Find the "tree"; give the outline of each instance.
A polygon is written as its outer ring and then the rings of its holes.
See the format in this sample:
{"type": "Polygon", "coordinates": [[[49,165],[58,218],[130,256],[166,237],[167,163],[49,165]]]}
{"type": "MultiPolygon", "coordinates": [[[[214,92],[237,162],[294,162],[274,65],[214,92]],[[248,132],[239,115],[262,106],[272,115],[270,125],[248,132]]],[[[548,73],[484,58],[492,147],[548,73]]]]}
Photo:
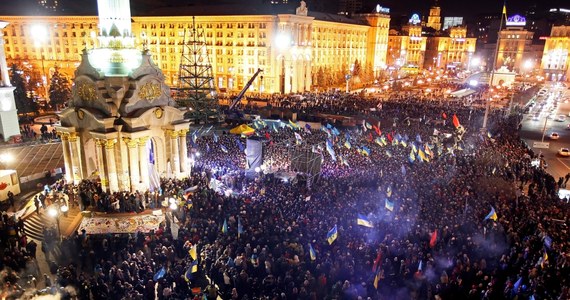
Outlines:
{"type": "Polygon", "coordinates": [[[13,64],[10,69],[11,83],[15,88],[14,95],[16,107],[19,113],[27,113],[32,111],[32,99],[29,97],[27,87],[26,81],[24,79],[22,70],[15,64],[13,64]]]}
{"type": "Polygon", "coordinates": [[[56,111],[65,103],[71,98],[71,90],[69,81],[64,73],[59,72],[59,68],[56,66],[53,74],[51,80],[49,92],[50,104],[56,111]]]}

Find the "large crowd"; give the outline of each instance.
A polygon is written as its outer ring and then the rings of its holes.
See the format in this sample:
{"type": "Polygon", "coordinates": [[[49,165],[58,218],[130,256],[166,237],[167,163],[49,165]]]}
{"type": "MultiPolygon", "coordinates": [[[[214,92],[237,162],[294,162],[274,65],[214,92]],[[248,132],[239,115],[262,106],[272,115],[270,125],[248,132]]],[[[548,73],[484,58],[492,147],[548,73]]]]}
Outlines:
{"type": "MultiPolygon", "coordinates": [[[[160,194],[139,193],[106,195],[97,182],[84,182],[76,188],[60,182],[54,188],[82,206],[104,211],[139,212],[148,208],[158,208],[161,200],[176,197],[181,203],[174,216],[150,234],[114,235],[88,235],[84,231],[59,243],[55,281],[45,279],[44,285],[67,296],[76,295],[81,299],[214,299],[226,299],[570,299],[569,267],[568,203],[557,197],[558,183],[542,169],[531,166],[531,160],[537,156],[518,137],[519,115],[491,114],[489,131],[479,131],[483,111],[459,105],[408,98],[379,103],[354,95],[331,94],[303,104],[300,99],[291,109],[340,114],[345,110],[362,112],[363,122],[352,129],[324,122],[320,129],[285,120],[281,122],[255,121],[256,135],[264,140],[264,171],[254,176],[245,171],[244,138],[215,130],[192,131],[188,147],[196,161],[189,177],[182,180],[162,178],[160,194]],[[275,174],[291,169],[290,147],[308,147],[322,157],[321,177],[311,185],[283,181],[275,174]],[[224,192],[212,189],[214,179],[228,187],[224,192]]],[[[3,279],[13,285],[15,280],[3,279]]]]}

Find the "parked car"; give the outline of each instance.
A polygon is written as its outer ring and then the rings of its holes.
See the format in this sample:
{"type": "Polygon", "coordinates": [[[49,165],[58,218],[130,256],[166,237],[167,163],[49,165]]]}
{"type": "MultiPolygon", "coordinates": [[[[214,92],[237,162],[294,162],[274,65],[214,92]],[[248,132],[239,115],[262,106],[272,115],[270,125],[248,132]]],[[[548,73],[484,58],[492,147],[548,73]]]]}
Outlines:
{"type": "Polygon", "coordinates": [[[556,132],[552,132],[549,137],[550,137],[551,140],[558,140],[560,137],[558,133],[556,132]]]}
{"type": "Polygon", "coordinates": [[[566,120],[566,116],[564,115],[559,115],[556,119],[556,121],[561,122],[565,122],[566,120]]]}

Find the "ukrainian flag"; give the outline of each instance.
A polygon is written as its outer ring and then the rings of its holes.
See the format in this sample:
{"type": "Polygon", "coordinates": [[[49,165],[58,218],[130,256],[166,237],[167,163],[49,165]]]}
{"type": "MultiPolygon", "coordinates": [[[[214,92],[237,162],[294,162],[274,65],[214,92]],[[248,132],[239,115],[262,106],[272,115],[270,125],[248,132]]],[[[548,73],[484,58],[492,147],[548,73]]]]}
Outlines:
{"type": "Polygon", "coordinates": [[[544,251],[544,252],[541,263],[541,268],[544,268],[544,263],[548,261],[548,255],[546,251],[544,251]]]}
{"type": "Polygon", "coordinates": [[[489,213],[485,218],[484,220],[486,220],[490,219],[494,221],[497,221],[498,217],[496,212],[494,208],[492,207],[491,206],[491,211],[489,213]]]}
{"type": "Polygon", "coordinates": [[[351,149],[351,144],[347,139],[344,144],[344,145],[347,149],[351,149]]]}
{"type": "Polygon", "coordinates": [[[327,240],[329,244],[329,245],[333,243],[337,238],[338,236],[337,225],[335,225],[327,234],[327,240]]]}
{"type": "Polygon", "coordinates": [[[367,227],[372,228],[374,227],[371,221],[365,216],[361,214],[358,214],[357,219],[357,224],[363,226],[367,227]]]}
{"type": "Polygon", "coordinates": [[[420,149],[419,148],[418,154],[423,161],[429,162],[429,158],[425,155],[424,151],[423,151],[420,149]]]}
{"type": "Polygon", "coordinates": [[[244,231],[243,226],[241,222],[241,218],[238,217],[238,237],[239,239],[240,235],[244,233],[244,231]]]}
{"type": "Polygon", "coordinates": [[[385,208],[390,211],[393,211],[394,209],[394,203],[390,201],[386,198],[385,201],[385,208]]]}
{"type": "Polygon", "coordinates": [[[387,197],[391,197],[392,193],[392,189],[391,186],[388,186],[386,192],[387,197]]]}
{"type": "Polygon", "coordinates": [[[228,230],[227,220],[224,220],[224,221],[221,231],[223,232],[221,233],[227,234],[228,230]]]}
{"type": "Polygon", "coordinates": [[[310,258],[312,261],[316,260],[316,253],[312,245],[311,244],[310,242],[308,245],[309,246],[309,250],[310,258]]]}
{"type": "Polygon", "coordinates": [[[197,258],[197,247],[198,246],[194,245],[190,248],[189,253],[190,257],[194,260],[198,259],[197,258]]]}

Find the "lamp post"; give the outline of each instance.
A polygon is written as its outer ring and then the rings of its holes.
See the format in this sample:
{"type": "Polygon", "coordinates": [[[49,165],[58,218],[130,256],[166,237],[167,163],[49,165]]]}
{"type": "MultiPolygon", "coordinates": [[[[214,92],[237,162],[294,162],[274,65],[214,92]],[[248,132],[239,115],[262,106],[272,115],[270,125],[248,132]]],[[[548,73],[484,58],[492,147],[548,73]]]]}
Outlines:
{"type": "Polygon", "coordinates": [[[13,159],[12,155],[8,153],[4,153],[0,154],[0,165],[2,169],[7,169],[7,163],[11,162],[13,159]]]}
{"type": "Polygon", "coordinates": [[[52,206],[52,207],[49,208],[47,212],[49,216],[55,219],[57,225],[58,235],[58,240],[61,240],[61,235],[60,224],[58,216],[59,215],[60,207],[56,208],[52,206]]]}
{"type": "Polygon", "coordinates": [[[42,79],[42,87],[44,91],[46,100],[48,98],[47,79],[44,61],[45,61],[44,50],[44,45],[47,40],[47,36],[48,34],[47,29],[44,25],[40,24],[36,24],[31,27],[31,34],[34,40],[34,46],[39,49],[41,54],[40,59],[41,57],[42,79]]]}

